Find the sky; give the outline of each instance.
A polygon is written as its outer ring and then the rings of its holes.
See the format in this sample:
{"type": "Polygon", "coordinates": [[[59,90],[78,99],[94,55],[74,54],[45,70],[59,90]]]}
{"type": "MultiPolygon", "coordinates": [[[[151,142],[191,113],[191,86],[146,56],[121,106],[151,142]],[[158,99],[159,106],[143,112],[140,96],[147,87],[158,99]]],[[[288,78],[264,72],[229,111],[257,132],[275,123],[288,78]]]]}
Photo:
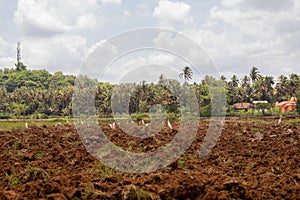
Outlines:
{"type": "MultiPolygon", "coordinates": [[[[53,73],[57,71],[61,71],[67,74],[77,74],[83,63],[95,47],[108,39],[126,31],[146,27],[158,27],[176,31],[187,36],[200,45],[216,66],[219,72],[229,78],[234,74],[239,76],[248,75],[252,66],[257,67],[262,74],[277,77],[282,74],[287,76],[292,73],[300,74],[300,0],[286,0],[282,1],[266,0],[188,0],[184,1],[174,0],[63,0],[0,0],[0,68],[13,67],[16,62],[16,52],[17,42],[21,42],[22,56],[22,62],[30,69],[46,69],[53,73]]],[[[150,59],[152,64],[156,64],[152,58],[159,59],[158,65],[164,64],[171,65],[174,60],[170,59],[170,55],[163,53],[156,52],[156,56],[150,55],[145,60],[150,59]],[[168,63],[168,59],[173,61],[168,63]]],[[[140,57],[129,56],[131,60],[123,61],[120,66],[130,64],[143,66],[140,57]]]]}

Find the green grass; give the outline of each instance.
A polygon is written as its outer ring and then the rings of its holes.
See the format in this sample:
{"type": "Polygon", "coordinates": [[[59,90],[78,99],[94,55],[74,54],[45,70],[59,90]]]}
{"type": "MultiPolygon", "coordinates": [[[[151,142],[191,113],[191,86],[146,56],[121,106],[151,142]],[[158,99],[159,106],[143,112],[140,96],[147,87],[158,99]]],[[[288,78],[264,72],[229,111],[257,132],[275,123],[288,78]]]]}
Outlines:
{"type": "Polygon", "coordinates": [[[178,159],[178,166],[182,167],[185,166],[185,160],[180,159],[179,161],[178,159]]]}
{"type": "Polygon", "coordinates": [[[100,161],[97,165],[93,166],[91,170],[90,169],[90,173],[93,173],[94,172],[100,176],[98,177],[101,177],[110,176],[115,174],[115,170],[107,166],[101,162],[100,161]]]}
{"type": "Polygon", "coordinates": [[[45,153],[44,152],[40,152],[38,153],[34,156],[38,159],[42,159],[44,157],[45,153]]]}
{"type": "MultiPolygon", "coordinates": [[[[25,124],[27,123],[29,128],[32,126],[41,126],[45,125],[47,126],[51,126],[59,124],[73,124],[74,120],[75,119],[65,118],[53,118],[49,119],[18,119],[0,120],[0,131],[7,130],[16,130],[25,129],[25,124]]],[[[226,122],[245,123],[249,123],[268,124],[273,123],[277,120],[265,120],[262,118],[257,119],[253,118],[255,119],[226,119],[226,122]]],[[[144,114],[133,114],[135,115],[131,116],[133,120],[139,120],[143,119],[146,122],[150,121],[150,117],[144,114]]],[[[97,118],[97,122],[100,124],[104,124],[111,123],[115,120],[112,118],[97,118]]],[[[284,124],[296,124],[294,125],[300,124],[300,119],[283,119],[282,122],[284,124]]],[[[190,120],[194,120],[209,121],[209,118],[199,118],[201,119],[190,117],[192,118],[186,118],[185,120],[189,121],[190,120]]],[[[173,119],[169,121],[177,121],[173,119]]],[[[90,120],[94,121],[94,118],[90,120]]]]}
{"type": "Polygon", "coordinates": [[[300,119],[288,119],[290,120],[286,120],[281,123],[290,124],[296,125],[300,124],[300,119]]]}
{"type": "MultiPolygon", "coordinates": [[[[226,119],[226,122],[244,123],[248,123],[265,124],[275,124],[273,123],[277,124],[278,119],[269,120],[259,119],[253,119],[245,120],[247,119],[243,120],[239,119],[235,120],[230,119],[226,119]]],[[[285,119],[283,118],[281,122],[281,124],[286,124],[299,125],[300,123],[300,119],[285,119]]]]}
{"type": "MultiPolygon", "coordinates": [[[[0,131],[6,130],[16,130],[25,129],[27,124],[29,128],[32,126],[51,126],[59,124],[73,124],[75,119],[73,119],[68,117],[66,118],[63,117],[59,118],[37,119],[4,119],[0,120],[0,131]]],[[[132,116],[123,115],[125,116],[123,118],[122,115],[118,115],[123,119],[131,119],[136,122],[143,120],[147,123],[151,121],[150,117],[149,117],[148,113],[134,113],[130,115],[132,116]]],[[[180,116],[173,113],[169,113],[165,116],[167,120],[168,119],[172,122],[180,121],[183,120],[190,121],[199,120],[199,118],[195,116],[188,116],[184,118],[180,116]]],[[[99,124],[106,124],[111,123],[115,120],[114,119],[113,117],[106,117],[100,118],[102,117],[98,118],[94,118],[86,119],[85,117],[84,121],[89,121],[90,119],[91,123],[95,123],[95,119],[99,124]]],[[[163,117],[159,115],[158,115],[157,117],[163,117]]]]}
{"type": "Polygon", "coordinates": [[[7,181],[8,179],[9,184],[13,186],[17,186],[21,184],[19,177],[16,176],[12,174],[8,175],[10,174],[6,173],[5,173],[7,181]]]}
{"type": "Polygon", "coordinates": [[[21,141],[17,141],[15,142],[14,142],[12,146],[13,150],[19,150],[21,146],[21,141]]]}
{"type": "Polygon", "coordinates": [[[236,120],[226,119],[226,122],[242,123],[253,123],[264,124],[262,123],[267,124],[272,123],[272,122],[261,119],[253,119],[245,120],[247,119],[243,120],[239,120],[241,119],[236,120]]]}
{"type": "MultiPolygon", "coordinates": [[[[33,126],[41,126],[45,125],[50,126],[55,125],[59,123],[64,124],[68,122],[66,120],[56,119],[50,119],[38,120],[34,120],[30,119],[26,120],[13,119],[11,120],[1,120],[0,123],[0,130],[14,130],[25,129],[26,127],[26,122],[28,125],[28,127],[33,126]]],[[[71,119],[69,122],[70,123],[71,119]]]]}

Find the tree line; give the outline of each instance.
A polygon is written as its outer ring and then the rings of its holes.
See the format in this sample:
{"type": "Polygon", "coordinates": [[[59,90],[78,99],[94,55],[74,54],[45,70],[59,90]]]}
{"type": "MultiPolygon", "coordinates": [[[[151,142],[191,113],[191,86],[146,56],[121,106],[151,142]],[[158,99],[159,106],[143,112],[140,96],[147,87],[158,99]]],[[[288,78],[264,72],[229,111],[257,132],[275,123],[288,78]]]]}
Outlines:
{"type": "MultiPolygon", "coordinates": [[[[29,70],[23,63],[22,66],[16,65],[16,68],[8,68],[0,69],[0,118],[34,118],[67,117],[72,115],[72,96],[76,77],[72,75],[66,75],[61,72],[57,72],[53,74],[45,70],[29,70]]],[[[189,83],[193,75],[192,69],[186,66],[179,76],[185,80],[185,84],[192,88],[200,106],[200,116],[209,116],[211,111],[211,95],[209,91],[209,85],[213,82],[222,81],[225,89],[226,97],[226,102],[229,107],[235,103],[248,102],[264,100],[269,102],[270,106],[274,106],[276,101],[280,102],[289,99],[294,96],[300,98],[300,76],[296,74],[284,75],[279,76],[277,81],[271,76],[263,76],[256,67],[252,67],[249,74],[240,78],[235,74],[228,80],[222,75],[219,80],[209,76],[205,76],[200,82],[189,83]]],[[[161,104],[165,108],[166,112],[175,113],[179,113],[179,99],[164,83],[171,81],[162,75],[158,79],[157,83],[149,83],[145,82],[128,84],[116,85],[109,83],[97,82],[97,80],[91,80],[96,82],[97,88],[95,96],[95,104],[98,116],[105,117],[111,116],[112,112],[111,107],[111,103],[113,92],[116,86],[122,87],[122,91],[130,90],[133,86],[135,90],[131,95],[129,105],[129,113],[139,113],[148,112],[151,106],[155,104],[161,104]]],[[[300,105],[298,100],[298,111],[300,111],[300,105]]],[[[178,81],[172,84],[180,84],[178,81]]]]}

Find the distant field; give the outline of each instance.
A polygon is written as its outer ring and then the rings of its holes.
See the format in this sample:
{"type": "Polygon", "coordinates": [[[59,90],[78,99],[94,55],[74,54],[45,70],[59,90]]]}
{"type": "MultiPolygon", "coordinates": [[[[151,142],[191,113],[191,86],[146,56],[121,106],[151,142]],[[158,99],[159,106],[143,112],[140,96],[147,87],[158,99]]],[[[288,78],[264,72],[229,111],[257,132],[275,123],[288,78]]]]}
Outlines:
{"type": "Polygon", "coordinates": [[[50,126],[55,125],[60,123],[62,124],[71,123],[74,121],[70,120],[65,120],[57,118],[58,119],[53,118],[55,119],[25,119],[27,120],[21,119],[14,119],[4,120],[0,120],[0,130],[14,130],[25,129],[26,127],[26,122],[28,125],[28,127],[33,126],[45,126],[43,125],[50,126]]]}
{"type": "MultiPolygon", "coordinates": [[[[74,120],[74,119],[54,118],[50,118],[52,119],[16,119],[0,120],[0,130],[14,130],[25,129],[26,127],[26,122],[28,126],[29,127],[33,126],[37,126],[41,127],[46,125],[47,126],[52,126],[60,124],[73,124],[74,120]]],[[[98,118],[98,122],[101,124],[111,123],[112,122],[112,118],[98,118]]]]}
{"type": "MultiPolygon", "coordinates": [[[[33,126],[51,126],[61,124],[73,124],[74,120],[72,119],[56,118],[52,118],[50,119],[16,119],[0,120],[0,130],[14,130],[25,129],[26,127],[26,122],[28,125],[28,127],[33,126]]],[[[249,122],[256,123],[261,123],[266,124],[275,123],[279,120],[279,116],[273,116],[271,117],[228,117],[226,118],[226,122],[230,122],[249,123],[249,122]]],[[[286,124],[300,124],[300,116],[286,116],[282,118],[281,123],[286,124]]],[[[98,123],[103,124],[112,123],[113,119],[111,118],[98,118],[98,123]]],[[[200,119],[203,120],[209,120],[209,118],[205,117],[204,117],[200,119]]],[[[145,122],[146,121],[150,120],[148,118],[144,118],[145,122]]]]}

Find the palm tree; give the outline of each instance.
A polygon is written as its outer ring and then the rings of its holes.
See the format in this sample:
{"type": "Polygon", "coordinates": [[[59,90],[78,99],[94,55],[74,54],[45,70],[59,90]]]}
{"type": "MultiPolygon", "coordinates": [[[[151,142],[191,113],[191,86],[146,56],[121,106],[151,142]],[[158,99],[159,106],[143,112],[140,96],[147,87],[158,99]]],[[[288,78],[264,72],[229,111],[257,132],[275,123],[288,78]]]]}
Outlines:
{"type": "Polygon", "coordinates": [[[290,74],[288,84],[288,89],[290,97],[295,96],[298,89],[299,89],[300,79],[298,75],[296,74],[290,74]]]}
{"type": "Polygon", "coordinates": [[[267,100],[268,102],[272,102],[273,100],[273,89],[272,85],[274,84],[274,80],[272,76],[265,76],[267,77],[263,77],[257,78],[259,79],[255,82],[254,89],[254,93],[256,100],[267,100]]]}
{"type": "Polygon", "coordinates": [[[226,77],[223,75],[221,75],[220,78],[220,80],[225,81],[226,81],[226,77]]]}
{"type": "Polygon", "coordinates": [[[271,76],[266,76],[264,79],[265,86],[266,90],[266,96],[268,101],[271,102],[274,100],[273,95],[273,86],[275,82],[274,83],[274,78],[271,76]]]}
{"type": "Polygon", "coordinates": [[[233,104],[239,101],[240,99],[238,89],[239,91],[239,81],[237,76],[235,75],[233,75],[231,79],[227,85],[228,95],[230,105],[231,104],[233,104]]]}
{"type": "Polygon", "coordinates": [[[179,77],[182,78],[182,76],[185,80],[186,83],[187,81],[192,79],[193,72],[192,71],[190,68],[191,67],[185,66],[185,68],[184,68],[182,73],[179,74],[179,77]]]}
{"type": "Polygon", "coordinates": [[[230,86],[234,87],[238,87],[239,83],[239,80],[237,76],[235,75],[233,75],[230,82],[229,83],[230,86]]]}
{"type": "Polygon", "coordinates": [[[250,79],[248,76],[244,76],[241,80],[240,96],[241,96],[243,102],[250,102],[251,100],[251,92],[252,94],[251,90],[250,79]]]}
{"type": "Polygon", "coordinates": [[[241,86],[243,87],[249,85],[249,77],[248,76],[244,76],[241,80],[241,86]]]}
{"type": "Polygon", "coordinates": [[[253,66],[251,70],[250,71],[250,78],[252,82],[252,85],[260,76],[261,78],[260,71],[259,73],[258,68],[253,66]]]}
{"type": "Polygon", "coordinates": [[[280,75],[278,79],[279,79],[279,81],[276,85],[275,87],[276,93],[276,100],[279,101],[287,100],[289,91],[288,92],[289,88],[288,90],[289,85],[288,78],[286,76],[282,75],[280,75]]]}

